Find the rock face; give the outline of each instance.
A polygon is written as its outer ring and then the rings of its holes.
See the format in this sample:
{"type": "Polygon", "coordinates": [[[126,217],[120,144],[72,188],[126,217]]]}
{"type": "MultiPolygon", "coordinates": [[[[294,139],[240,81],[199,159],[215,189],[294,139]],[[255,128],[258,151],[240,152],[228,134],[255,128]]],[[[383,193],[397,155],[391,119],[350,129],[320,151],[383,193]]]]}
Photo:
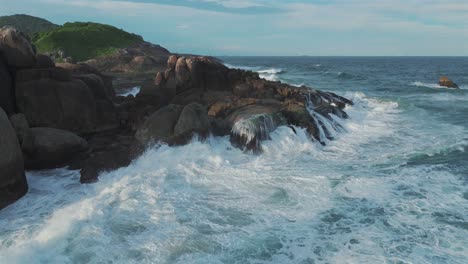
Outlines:
{"type": "Polygon", "coordinates": [[[183,109],[183,107],[178,105],[169,105],[160,109],[150,116],[138,130],[136,133],[136,138],[143,144],[153,143],[160,141],[168,143],[171,143],[174,136],[174,128],[176,124],[183,109]]]}
{"type": "Polygon", "coordinates": [[[15,99],[13,83],[10,71],[5,61],[0,54],[0,107],[4,109],[9,116],[15,112],[15,99]]]}
{"type": "Polygon", "coordinates": [[[17,200],[27,192],[28,188],[24,172],[23,158],[20,146],[16,136],[15,131],[11,125],[5,112],[0,107],[0,184],[0,209],[17,200]]]}
{"type": "Polygon", "coordinates": [[[100,77],[96,75],[84,75],[74,79],[69,71],[62,68],[46,68],[44,69],[30,69],[18,71],[16,77],[16,103],[20,112],[24,113],[31,127],[51,127],[69,130],[79,134],[88,133],[114,128],[118,125],[116,111],[112,102],[107,95],[107,91],[100,77]]]}
{"type": "Polygon", "coordinates": [[[29,155],[33,154],[34,150],[34,136],[24,115],[24,114],[19,113],[21,114],[17,114],[10,116],[10,121],[15,130],[22,150],[25,154],[29,155]]]}
{"type": "Polygon", "coordinates": [[[31,129],[34,140],[34,153],[28,156],[26,163],[26,167],[30,169],[42,169],[55,168],[63,165],[77,155],[87,150],[88,144],[86,140],[68,131],[51,128],[41,128],[37,127],[31,129]]]}
{"type": "Polygon", "coordinates": [[[210,120],[209,120],[206,108],[204,106],[197,103],[192,103],[184,107],[178,119],[177,123],[174,128],[174,136],[178,138],[191,138],[192,134],[197,134],[202,136],[206,136],[211,132],[210,125],[210,120]]]}
{"type": "Polygon", "coordinates": [[[312,140],[316,140],[323,144],[328,140],[332,139],[330,127],[338,128],[340,124],[335,124],[334,116],[341,118],[348,118],[347,114],[343,110],[351,101],[335,94],[320,91],[306,87],[296,87],[278,82],[274,82],[261,79],[257,73],[228,68],[216,60],[208,57],[178,57],[173,55],[168,59],[166,71],[157,73],[152,85],[148,85],[143,88],[137,98],[153,98],[163,105],[170,101],[170,106],[162,109],[151,116],[139,127],[136,134],[139,141],[144,144],[149,142],[160,141],[172,144],[183,143],[188,140],[175,140],[182,135],[197,133],[203,135],[210,133],[219,136],[230,135],[231,141],[234,145],[246,150],[261,151],[261,142],[270,138],[269,134],[279,126],[286,125],[292,125],[306,128],[312,140]],[[185,107],[183,111],[177,116],[181,107],[185,107]]]}
{"type": "Polygon", "coordinates": [[[25,68],[34,67],[36,63],[35,51],[33,47],[30,42],[29,37],[25,34],[11,27],[2,27],[0,30],[0,48],[1,52],[6,59],[8,65],[18,68],[25,68]]]}
{"type": "Polygon", "coordinates": [[[196,56],[171,56],[167,50],[155,45],[140,43],[111,56],[91,62],[96,68],[86,64],[54,63],[48,56],[37,54],[25,35],[11,28],[1,28],[0,33],[0,105],[8,113],[0,112],[0,207],[17,199],[27,191],[27,184],[24,175],[24,165],[29,169],[42,169],[68,165],[73,169],[80,169],[82,183],[96,182],[101,172],[126,166],[143,151],[145,145],[161,142],[171,145],[185,144],[196,134],[203,139],[211,134],[217,136],[229,136],[233,145],[247,151],[262,152],[262,141],[270,140],[270,133],[280,126],[298,126],[306,128],[311,139],[323,144],[334,138],[331,129],[340,128],[335,118],[348,118],[344,108],[352,102],[335,94],[304,87],[297,87],[261,79],[257,73],[227,68],[216,59],[196,56]],[[115,95],[111,78],[98,70],[104,69],[113,73],[133,73],[151,72],[155,78],[149,78],[137,96],[119,97],[115,95]],[[161,70],[154,76],[155,69],[161,70]]]}
{"type": "Polygon", "coordinates": [[[165,67],[166,61],[170,54],[168,50],[160,46],[146,42],[141,42],[133,44],[132,46],[120,50],[116,53],[111,55],[98,58],[87,61],[86,63],[94,67],[103,72],[138,75],[139,74],[154,74],[155,71],[165,67]]]}
{"type": "Polygon", "coordinates": [[[459,88],[457,84],[455,83],[447,77],[444,76],[439,78],[439,85],[444,87],[451,88],[459,88]]]}

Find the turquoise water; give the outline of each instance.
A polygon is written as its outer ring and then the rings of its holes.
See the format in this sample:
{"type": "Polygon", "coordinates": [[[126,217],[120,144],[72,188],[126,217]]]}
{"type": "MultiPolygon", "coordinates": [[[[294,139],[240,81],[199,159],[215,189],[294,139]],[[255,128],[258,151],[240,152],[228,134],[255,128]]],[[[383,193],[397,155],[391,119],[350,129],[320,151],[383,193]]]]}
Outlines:
{"type": "Polygon", "coordinates": [[[386,58],[292,57],[256,58],[229,57],[223,58],[230,67],[239,67],[259,71],[262,77],[334,92],[352,99],[356,104],[346,109],[351,118],[342,122],[345,132],[335,134],[336,139],[323,146],[309,141],[303,130],[297,128],[297,135],[287,128],[280,128],[273,132],[271,140],[264,143],[265,153],[259,156],[244,153],[231,147],[227,138],[212,138],[205,142],[194,141],[187,146],[171,148],[164,146],[149,150],[129,167],[103,174],[99,183],[83,186],[78,183],[78,172],[63,169],[28,173],[31,190],[25,198],[0,212],[0,263],[468,263],[468,58],[386,58]],[[437,80],[440,75],[448,75],[460,85],[461,90],[449,90],[438,87],[437,80]]]}

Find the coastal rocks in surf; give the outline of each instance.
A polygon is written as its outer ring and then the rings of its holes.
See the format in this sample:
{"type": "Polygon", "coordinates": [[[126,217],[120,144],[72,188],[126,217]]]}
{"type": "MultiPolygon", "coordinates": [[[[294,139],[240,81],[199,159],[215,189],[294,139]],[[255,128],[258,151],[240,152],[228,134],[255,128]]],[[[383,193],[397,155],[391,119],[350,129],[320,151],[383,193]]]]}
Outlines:
{"type": "Polygon", "coordinates": [[[170,104],[161,108],[151,115],[137,131],[135,135],[138,140],[143,144],[146,144],[159,141],[169,143],[171,143],[174,135],[174,128],[178,121],[180,114],[183,110],[183,106],[170,104]]]}
{"type": "Polygon", "coordinates": [[[454,82],[450,79],[447,77],[443,76],[439,78],[439,85],[443,87],[452,88],[459,88],[459,86],[454,82]]]}
{"type": "Polygon", "coordinates": [[[24,171],[24,167],[23,158],[20,145],[16,136],[15,131],[10,122],[5,112],[0,107],[0,184],[0,209],[15,201],[24,195],[27,191],[28,187],[24,171]]]}
{"type": "MultiPolygon", "coordinates": [[[[168,59],[166,71],[157,73],[153,85],[144,86],[137,98],[152,98],[162,105],[171,103],[170,109],[173,109],[196,103],[208,110],[210,126],[204,126],[213,134],[219,136],[229,135],[233,144],[243,149],[257,151],[261,150],[261,141],[268,140],[270,132],[283,125],[294,125],[306,128],[312,139],[323,143],[328,139],[332,138],[327,131],[326,119],[333,123],[333,115],[343,119],[348,117],[344,110],[345,106],[352,101],[332,93],[323,92],[303,86],[299,87],[292,86],[279,82],[270,81],[260,78],[258,73],[228,68],[216,60],[208,57],[179,57],[173,55],[168,59]]],[[[168,128],[174,126],[175,116],[166,121],[160,120],[162,112],[157,112],[145,121],[145,125],[138,127],[137,138],[143,143],[158,141],[172,143],[173,130],[167,129],[162,137],[160,125],[166,123],[168,128]]]]}

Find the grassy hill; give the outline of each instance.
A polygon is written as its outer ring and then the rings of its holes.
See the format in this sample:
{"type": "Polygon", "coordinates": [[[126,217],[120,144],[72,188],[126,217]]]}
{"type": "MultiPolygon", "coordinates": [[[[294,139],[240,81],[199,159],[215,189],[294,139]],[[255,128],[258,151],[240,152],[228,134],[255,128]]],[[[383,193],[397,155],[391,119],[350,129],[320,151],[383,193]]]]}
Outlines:
{"type": "Polygon", "coordinates": [[[59,50],[65,51],[66,56],[70,56],[79,61],[82,61],[111,54],[120,48],[124,48],[143,41],[142,37],[122,30],[112,26],[102,24],[87,22],[76,22],[72,23],[67,23],[62,26],[46,32],[40,32],[33,35],[33,41],[39,52],[53,52],[59,50]]]}
{"type": "Polygon", "coordinates": [[[32,16],[21,14],[6,16],[0,16],[0,27],[7,26],[13,26],[21,31],[31,35],[38,32],[51,30],[59,27],[59,26],[48,21],[44,19],[32,16]]]}

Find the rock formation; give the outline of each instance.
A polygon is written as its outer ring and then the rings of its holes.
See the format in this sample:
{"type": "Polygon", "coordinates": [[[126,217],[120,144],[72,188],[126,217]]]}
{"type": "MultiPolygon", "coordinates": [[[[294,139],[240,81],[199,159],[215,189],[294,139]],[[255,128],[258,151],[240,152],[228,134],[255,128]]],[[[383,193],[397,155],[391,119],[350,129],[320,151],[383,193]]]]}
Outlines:
{"type": "Polygon", "coordinates": [[[443,76],[439,78],[439,85],[443,87],[452,88],[459,88],[457,84],[455,83],[450,79],[447,77],[443,76]]]}
{"type": "Polygon", "coordinates": [[[137,129],[136,136],[141,143],[146,144],[156,141],[160,141],[172,144],[184,142],[183,138],[187,138],[186,134],[195,133],[204,135],[210,133],[221,136],[230,135],[232,144],[247,150],[261,151],[261,141],[269,139],[269,133],[279,126],[286,125],[294,125],[306,128],[310,135],[311,139],[324,143],[325,138],[321,138],[321,134],[330,135],[326,125],[309,113],[313,112],[334,123],[331,113],[342,118],[347,118],[347,114],[343,110],[346,105],[352,102],[335,94],[320,91],[305,87],[296,87],[278,82],[274,82],[261,79],[257,73],[235,69],[229,69],[218,61],[205,57],[178,57],[174,55],[168,59],[166,71],[157,73],[153,85],[144,86],[138,97],[152,97],[163,105],[167,102],[171,103],[150,116],[137,129]],[[180,132],[181,123],[185,123],[188,118],[193,122],[184,126],[183,133],[180,132]],[[190,118],[183,114],[188,107],[198,109],[190,111],[190,118]],[[184,111],[180,110],[185,106],[184,111]]]}
{"type": "Polygon", "coordinates": [[[16,136],[15,131],[11,125],[5,112],[0,107],[0,184],[0,209],[4,207],[18,199],[26,193],[28,189],[24,171],[23,158],[19,142],[16,136]]]}
{"type": "MultiPolygon", "coordinates": [[[[153,79],[146,81],[139,95],[126,97],[116,96],[111,78],[88,64],[55,63],[46,55],[37,54],[26,36],[13,28],[0,28],[0,107],[7,112],[0,111],[0,171],[0,207],[7,205],[26,193],[27,185],[23,169],[41,169],[68,166],[81,172],[80,183],[91,183],[97,181],[100,173],[129,165],[149,144],[164,143],[171,145],[187,144],[196,134],[201,140],[209,136],[229,136],[233,145],[241,149],[258,153],[262,151],[262,141],[270,139],[270,133],[280,126],[297,126],[306,128],[311,139],[324,144],[327,139],[332,139],[331,129],[340,125],[335,123],[335,117],[348,118],[343,108],[352,102],[335,94],[261,79],[257,73],[227,68],[216,59],[196,56],[169,56],[165,67],[153,79]]],[[[137,64],[152,70],[154,65],[148,62],[151,52],[162,52],[156,47],[146,47],[149,54],[140,54],[142,46],[123,54],[131,59],[129,65],[137,64]]]]}

